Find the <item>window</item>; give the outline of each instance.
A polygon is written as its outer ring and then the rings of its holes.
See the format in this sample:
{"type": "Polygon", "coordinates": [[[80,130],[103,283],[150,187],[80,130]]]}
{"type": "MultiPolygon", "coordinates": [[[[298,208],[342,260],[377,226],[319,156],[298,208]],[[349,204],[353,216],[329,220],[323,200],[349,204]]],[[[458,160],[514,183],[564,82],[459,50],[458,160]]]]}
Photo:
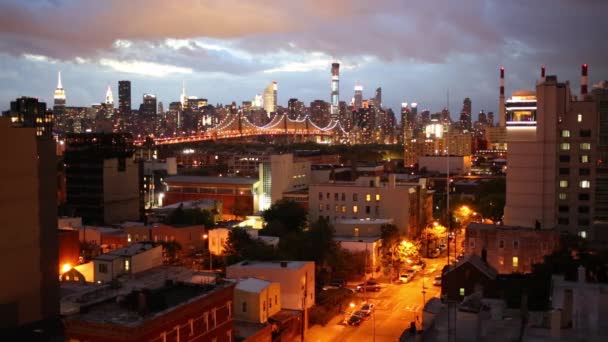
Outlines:
{"type": "Polygon", "coordinates": [[[278,305],[278,295],[275,295],[275,305],[278,305]]]}
{"type": "Polygon", "coordinates": [[[340,207],[339,205],[335,205],[335,210],[336,214],[338,211],[339,213],[340,207]]]}
{"type": "Polygon", "coordinates": [[[346,206],[344,205],[341,206],[341,211],[342,213],[346,213],[346,206]]]}
{"type": "Polygon", "coordinates": [[[558,196],[559,199],[562,200],[566,200],[567,198],[567,194],[565,193],[559,193],[558,196]]]}
{"type": "Polygon", "coordinates": [[[558,218],[558,224],[561,225],[568,225],[569,223],[569,219],[567,218],[558,218]]]}
{"type": "Polygon", "coordinates": [[[590,222],[589,219],[583,218],[582,218],[578,220],[578,225],[581,226],[589,226],[590,222]]]}
{"type": "Polygon", "coordinates": [[[499,248],[502,248],[500,249],[504,248],[504,240],[499,240],[499,248]]]}
{"type": "Polygon", "coordinates": [[[580,163],[589,163],[589,156],[587,155],[581,155],[579,159],[580,163]]]}
{"type": "Polygon", "coordinates": [[[99,273],[108,273],[108,271],[107,264],[103,263],[101,263],[98,265],[98,269],[99,273]]]}
{"type": "Polygon", "coordinates": [[[513,257],[512,260],[512,264],[513,268],[517,268],[518,266],[518,257],[513,257]]]}
{"type": "Polygon", "coordinates": [[[359,194],[355,193],[353,195],[353,201],[356,201],[354,202],[358,201],[358,195],[359,194]]]}
{"type": "Polygon", "coordinates": [[[465,290],[464,288],[460,288],[459,291],[459,295],[461,296],[465,296],[465,290]]]}
{"type": "Polygon", "coordinates": [[[500,266],[504,266],[504,257],[500,256],[498,259],[499,264],[500,266]]]}
{"type": "Polygon", "coordinates": [[[130,261],[127,259],[125,259],[124,262],[124,267],[125,271],[129,271],[130,269],[130,261]]]}
{"type": "Polygon", "coordinates": [[[568,181],[566,180],[560,180],[559,184],[560,188],[567,188],[568,186],[568,181]]]}
{"type": "Polygon", "coordinates": [[[346,198],[345,193],[342,193],[341,196],[341,200],[343,201],[347,200],[344,198],[346,198]]]}
{"type": "Polygon", "coordinates": [[[580,231],[580,234],[578,234],[582,237],[581,238],[585,239],[587,238],[587,234],[586,231],[580,231]]]}
{"type": "Polygon", "coordinates": [[[589,206],[579,206],[578,208],[578,212],[581,213],[589,213],[589,206]]]}
{"type": "Polygon", "coordinates": [[[579,175],[582,176],[589,176],[590,174],[590,169],[588,168],[580,168],[579,171],[579,175]]]}
{"type": "Polygon", "coordinates": [[[590,129],[586,129],[584,130],[580,130],[580,137],[582,137],[586,138],[591,137],[591,131],[590,129]]]}
{"type": "Polygon", "coordinates": [[[581,143],[580,145],[580,149],[583,150],[590,150],[591,148],[591,144],[589,143],[581,143]]]}
{"type": "Polygon", "coordinates": [[[243,313],[247,312],[247,302],[242,302],[242,311],[243,313]]]}
{"type": "Polygon", "coordinates": [[[326,194],[326,199],[329,200],[330,198],[330,194],[328,191],[326,194]]]}
{"type": "Polygon", "coordinates": [[[577,122],[582,122],[582,114],[578,114],[577,117],[577,122]]]}
{"type": "Polygon", "coordinates": [[[325,210],[329,211],[329,206],[330,208],[329,204],[326,204],[325,206],[325,210]]]}
{"type": "Polygon", "coordinates": [[[568,212],[569,210],[569,206],[565,205],[562,205],[558,206],[558,211],[561,212],[568,212]]]}
{"type": "Polygon", "coordinates": [[[376,194],[375,197],[376,201],[380,201],[381,199],[381,195],[380,194],[376,194]]]}
{"type": "Polygon", "coordinates": [[[469,238],[469,248],[471,249],[475,249],[475,239],[473,238],[469,238]]]}
{"type": "Polygon", "coordinates": [[[371,213],[371,209],[370,206],[366,206],[365,208],[365,212],[366,214],[370,214],[371,213]]]}
{"type": "Polygon", "coordinates": [[[359,237],[359,228],[354,228],[353,235],[355,237],[359,237]]]}
{"type": "Polygon", "coordinates": [[[375,215],[379,216],[377,215],[379,215],[380,208],[379,206],[375,206],[375,215]]]}
{"type": "Polygon", "coordinates": [[[266,310],[266,302],[264,299],[262,307],[263,308],[263,312],[267,311],[266,310]]]}
{"type": "Polygon", "coordinates": [[[580,188],[590,188],[590,181],[588,180],[583,180],[579,182],[579,184],[580,188]]]}
{"type": "Polygon", "coordinates": [[[581,193],[578,195],[578,199],[582,201],[588,201],[590,199],[590,195],[586,193],[581,193]]]}
{"type": "Polygon", "coordinates": [[[128,234],[127,237],[127,242],[131,242],[132,241],[131,234],[128,234]]]}
{"type": "Polygon", "coordinates": [[[366,202],[370,202],[371,200],[371,194],[366,194],[366,202]]]}
{"type": "Polygon", "coordinates": [[[355,204],[352,208],[353,213],[358,213],[358,206],[356,205],[355,204]]]}
{"type": "Polygon", "coordinates": [[[319,204],[319,211],[323,211],[323,204],[319,204]]]}
{"type": "Polygon", "coordinates": [[[339,200],[339,194],[338,193],[334,193],[334,200],[337,201],[339,200]]]}
{"type": "Polygon", "coordinates": [[[568,130],[562,130],[561,133],[561,137],[567,138],[570,137],[570,131],[568,130]]]}
{"type": "Polygon", "coordinates": [[[569,162],[570,160],[570,156],[568,155],[560,155],[559,157],[559,161],[562,162],[569,162]]]}
{"type": "Polygon", "coordinates": [[[559,175],[569,175],[569,168],[559,168],[559,175]]]}
{"type": "Polygon", "coordinates": [[[561,143],[560,145],[560,149],[563,150],[570,150],[570,144],[568,143],[561,143]]]}
{"type": "Polygon", "coordinates": [[[519,242],[518,240],[514,240],[513,243],[513,249],[517,250],[519,247],[519,242]]]}
{"type": "Polygon", "coordinates": [[[319,200],[323,200],[323,193],[321,192],[319,192],[319,200]]]}

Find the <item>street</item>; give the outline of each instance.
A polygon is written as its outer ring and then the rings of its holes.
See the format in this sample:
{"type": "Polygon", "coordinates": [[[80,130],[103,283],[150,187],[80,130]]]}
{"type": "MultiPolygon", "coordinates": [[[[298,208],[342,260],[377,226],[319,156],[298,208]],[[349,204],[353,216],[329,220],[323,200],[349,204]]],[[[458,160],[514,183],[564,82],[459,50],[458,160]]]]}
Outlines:
{"type": "MultiPolygon", "coordinates": [[[[412,282],[405,284],[393,284],[381,283],[383,289],[379,292],[363,293],[357,293],[358,301],[353,311],[357,311],[366,299],[375,305],[374,313],[363,321],[360,326],[349,326],[342,323],[344,318],[349,316],[346,313],[333,318],[325,327],[317,325],[309,328],[306,340],[311,342],[324,341],[396,341],[405,329],[409,328],[411,322],[416,320],[417,315],[419,319],[416,325],[420,329],[422,319],[423,297],[422,291],[423,285],[423,277],[421,271],[412,282]]],[[[446,261],[445,257],[435,259],[426,259],[427,265],[424,277],[424,284],[426,288],[425,299],[440,296],[440,286],[433,286],[434,277],[439,275],[446,261]]]]}

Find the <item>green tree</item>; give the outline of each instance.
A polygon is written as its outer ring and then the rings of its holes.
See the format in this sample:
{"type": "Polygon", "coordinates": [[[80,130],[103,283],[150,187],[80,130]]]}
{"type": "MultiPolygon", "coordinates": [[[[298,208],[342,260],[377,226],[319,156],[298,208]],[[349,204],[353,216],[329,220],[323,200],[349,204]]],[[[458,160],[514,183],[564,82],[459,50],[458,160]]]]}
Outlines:
{"type": "Polygon", "coordinates": [[[229,263],[233,263],[248,259],[251,260],[276,260],[277,254],[273,246],[266,245],[265,243],[258,239],[254,239],[247,233],[245,229],[239,228],[233,228],[229,233],[228,238],[224,246],[226,255],[227,255],[229,263]]]}
{"type": "Polygon", "coordinates": [[[176,260],[177,259],[179,254],[182,249],[182,247],[178,242],[174,241],[162,241],[160,243],[163,249],[166,259],[168,262],[172,262],[176,260]]]}
{"type": "Polygon", "coordinates": [[[184,209],[182,204],[179,207],[175,209],[169,214],[165,220],[165,224],[178,225],[202,225],[206,228],[211,228],[215,225],[214,216],[209,210],[204,209],[202,210],[195,208],[184,209]]]}
{"type": "Polygon", "coordinates": [[[282,199],[273,204],[270,208],[263,212],[263,218],[268,223],[264,233],[266,235],[277,236],[281,237],[288,232],[301,232],[306,228],[307,222],[307,211],[301,206],[295,202],[287,199],[282,199]]]}
{"type": "Polygon", "coordinates": [[[327,263],[331,259],[335,256],[339,248],[339,244],[334,239],[334,235],[335,231],[334,228],[327,219],[321,217],[310,226],[309,230],[305,232],[305,260],[311,260],[315,261],[316,265],[320,267],[327,263]]]}
{"type": "Polygon", "coordinates": [[[398,228],[393,224],[384,224],[380,227],[381,233],[382,244],[380,249],[381,253],[381,258],[383,262],[384,266],[389,266],[387,265],[392,264],[395,258],[395,253],[397,245],[400,243],[400,236],[398,228]]]}
{"type": "Polygon", "coordinates": [[[505,204],[506,192],[506,178],[496,178],[481,184],[477,190],[476,195],[475,207],[484,217],[489,218],[495,221],[502,219],[505,204]]]}

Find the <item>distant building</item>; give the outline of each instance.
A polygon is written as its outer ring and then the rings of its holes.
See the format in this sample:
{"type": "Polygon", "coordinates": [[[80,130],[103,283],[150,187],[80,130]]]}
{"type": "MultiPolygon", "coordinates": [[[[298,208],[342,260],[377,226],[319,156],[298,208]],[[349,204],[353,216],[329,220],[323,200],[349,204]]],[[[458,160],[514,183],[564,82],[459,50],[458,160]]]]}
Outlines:
{"type": "Polygon", "coordinates": [[[25,97],[20,97],[10,103],[10,111],[8,111],[8,115],[10,118],[11,125],[14,127],[20,127],[35,128],[35,133],[37,137],[42,137],[48,139],[52,139],[53,121],[54,121],[52,112],[46,110],[46,103],[40,102],[37,98],[25,97]]]}
{"type": "Polygon", "coordinates": [[[263,106],[268,115],[275,112],[277,107],[277,92],[278,88],[277,83],[278,82],[274,81],[266,87],[263,93],[263,106]]]}
{"type": "Polygon", "coordinates": [[[145,116],[149,116],[156,115],[157,113],[157,102],[156,95],[152,94],[144,94],[143,97],[143,102],[140,108],[139,113],[141,115],[145,116]]]}
{"type": "Polygon", "coordinates": [[[309,213],[311,221],[315,221],[320,217],[324,217],[336,226],[347,224],[352,227],[352,236],[380,236],[381,220],[390,219],[398,228],[401,233],[410,236],[416,236],[425,225],[432,220],[432,195],[428,193],[424,184],[412,183],[397,183],[395,175],[390,175],[387,183],[381,183],[379,177],[360,177],[354,182],[335,182],[311,184],[309,188],[309,213]],[[359,220],[366,221],[360,225],[355,222],[359,220]],[[378,224],[370,226],[371,222],[378,221],[378,224]],[[363,229],[364,225],[373,229],[363,229]]]}
{"type": "Polygon", "coordinates": [[[358,110],[362,108],[363,104],[363,86],[358,83],[357,83],[354,88],[354,101],[353,105],[355,110],[358,110]]]}
{"type": "Polygon", "coordinates": [[[53,109],[53,113],[57,116],[61,115],[65,113],[66,100],[66,96],[65,91],[62,85],[61,76],[61,72],[58,72],[58,82],[57,87],[54,92],[53,98],[54,100],[53,109]]]}
{"type": "Polygon", "coordinates": [[[0,241],[0,266],[6,276],[0,284],[0,330],[57,318],[59,313],[58,300],[59,296],[58,277],[60,270],[58,259],[57,216],[57,162],[55,154],[55,142],[51,139],[50,131],[41,131],[35,124],[35,118],[39,113],[43,114],[40,118],[44,118],[44,103],[39,103],[36,99],[22,98],[16,101],[21,105],[27,105],[28,109],[20,113],[18,117],[0,118],[0,153],[3,159],[0,176],[3,181],[0,192],[4,200],[0,202],[0,225],[3,231],[3,237],[0,241]]]}
{"type": "Polygon", "coordinates": [[[520,273],[531,273],[534,264],[543,262],[545,256],[551,254],[559,248],[559,233],[553,230],[534,229],[501,225],[472,223],[466,229],[464,245],[464,255],[472,255],[485,256],[487,263],[501,274],[520,273]]]}
{"type": "Polygon", "coordinates": [[[332,63],[331,72],[331,87],[330,98],[331,106],[330,115],[332,120],[338,120],[339,118],[339,73],[340,63],[332,63]]]}
{"type": "Polygon", "coordinates": [[[482,258],[476,255],[472,255],[464,258],[455,264],[446,266],[442,275],[442,294],[447,300],[451,301],[462,302],[465,297],[480,291],[484,297],[495,297],[497,293],[497,271],[483,260],[482,258]]]}
{"type": "Polygon", "coordinates": [[[91,282],[102,283],[106,283],[111,281],[124,274],[134,274],[162,265],[162,246],[150,243],[134,243],[126,247],[114,250],[108,253],[98,256],[93,259],[94,271],[94,278],[91,282]]]}
{"type": "Polygon", "coordinates": [[[447,158],[449,158],[449,170],[450,174],[465,175],[471,171],[471,155],[463,156],[456,156],[452,155],[448,157],[444,155],[435,155],[433,156],[420,156],[418,159],[419,169],[425,169],[429,172],[443,173],[443,174],[447,173],[447,167],[448,163],[447,158]]]}
{"type": "Polygon", "coordinates": [[[262,211],[268,209],[270,206],[283,198],[283,193],[307,189],[311,176],[311,171],[310,162],[306,161],[295,161],[293,154],[283,154],[281,155],[271,155],[267,161],[260,163],[259,172],[260,185],[258,187],[257,197],[259,201],[257,205],[258,210],[262,211]]]}
{"type": "Polygon", "coordinates": [[[127,234],[127,242],[145,241],[164,242],[177,242],[181,247],[181,253],[190,254],[195,251],[203,249],[206,244],[205,235],[209,227],[203,227],[203,225],[175,226],[164,224],[156,224],[152,225],[125,225],[124,230],[127,234]]]}
{"type": "Polygon", "coordinates": [[[127,133],[114,133],[110,134],[96,133],[83,133],[81,134],[68,134],[66,140],[66,150],[64,159],[66,174],[67,196],[67,206],[74,216],[81,216],[85,224],[101,224],[118,223],[122,221],[137,221],[140,217],[139,178],[139,167],[133,159],[133,151],[132,136],[127,133]]]}
{"type": "Polygon", "coordinates": [[[132,103],[131,98],[131,82],[127,80],[123,80],[118,82],[118,86],[119,100],[118,109],[120,114],[126,116],[130,116],[132,103]]]}

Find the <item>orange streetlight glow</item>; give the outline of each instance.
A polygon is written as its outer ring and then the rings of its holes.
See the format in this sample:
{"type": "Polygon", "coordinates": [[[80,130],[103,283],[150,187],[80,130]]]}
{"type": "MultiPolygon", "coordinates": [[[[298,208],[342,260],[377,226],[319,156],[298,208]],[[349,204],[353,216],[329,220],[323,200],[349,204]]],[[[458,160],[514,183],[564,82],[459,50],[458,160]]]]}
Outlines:
{"type": "Polygon", "coordinates": [[[72,268],[71,264],[67,263],[63,264],[61,268],[61,272],[62,274],[67,272],[72,269],[72,268]]]}

